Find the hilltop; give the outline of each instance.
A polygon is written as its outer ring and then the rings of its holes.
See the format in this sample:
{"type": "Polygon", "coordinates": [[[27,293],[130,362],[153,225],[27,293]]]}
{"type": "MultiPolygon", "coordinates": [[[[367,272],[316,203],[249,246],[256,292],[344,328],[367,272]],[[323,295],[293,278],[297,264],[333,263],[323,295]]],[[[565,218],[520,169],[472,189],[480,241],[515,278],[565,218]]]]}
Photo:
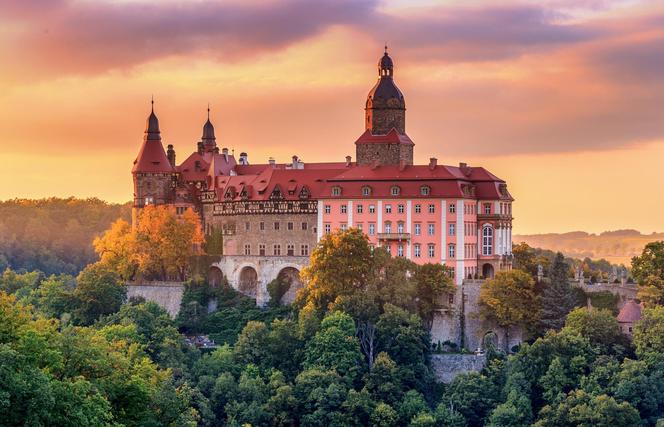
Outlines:
{"type": "Polygon", "coordinates": [[[514,243],[526,242],[530,247],[544,248],[554,251],[559,251],[569,257],[578,258],[605,259],[614,264],[630,265],[632,257],[640,254],[647,243],[658,240],[664,240],[664,233],[643,234],[636,230],[624,229],[625,230],[606,231],[599,234],[595,234],[579,231],[564,233],[552,233],[525,235],[513,235],[514,243]]]}

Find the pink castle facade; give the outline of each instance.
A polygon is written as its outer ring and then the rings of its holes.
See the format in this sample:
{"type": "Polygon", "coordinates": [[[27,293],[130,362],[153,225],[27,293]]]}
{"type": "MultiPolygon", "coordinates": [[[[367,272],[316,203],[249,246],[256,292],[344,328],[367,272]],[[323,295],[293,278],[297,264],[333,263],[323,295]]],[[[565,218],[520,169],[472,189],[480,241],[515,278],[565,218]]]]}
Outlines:
{"type": "Polygon", "coordinates": [[[458,285],[465,279],[493,277],[496,271],[512,269],[512,198],[504,181],[482,168],[461,163],[457,166],[439,165],[434,157],[425,165],[413,165],[414,143],[406,133],[404,96],[394,82],[393,63],[386,50],[378,65],[378,81],[369,93],[365,106],[365,130],[355,142],[355,161],[349,156],[342,162],[305,163],[294,155],[291,162],[280,164],[273,160],[263,164],[250,164],[248,155],[244,152],[237,158],[225,148],[219,149],[212,124],[208,118],[196,150],[178,165],[173,144],[164,150],[157,118],[153,111],[148,119],[144,140],[132,172],[134,180],[134,220],[146,204],[164,204],[174,206],[179,214],[189,207],[199,213],[206,233],[220,232],[223,237],[223,252],[220,262],[211,267],[211,275],[224,274],[232,285],[260,301],[265,298],[265,285],[276,277],[286,275],[293,278],[308,262],[308,257],[324,234],[351,227],[359,228],[367,235],[372,245],[386,248],[394,256],[404,257],[418,263],[441,263],[449,267],[458,285]]]}

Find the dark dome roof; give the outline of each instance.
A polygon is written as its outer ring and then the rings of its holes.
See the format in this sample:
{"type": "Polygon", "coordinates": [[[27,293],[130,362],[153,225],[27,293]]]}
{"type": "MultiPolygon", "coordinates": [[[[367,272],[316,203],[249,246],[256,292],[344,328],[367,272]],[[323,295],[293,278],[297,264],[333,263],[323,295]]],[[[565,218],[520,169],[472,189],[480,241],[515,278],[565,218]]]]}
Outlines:
{"type": "Polygon", "coordinates": [[[153,110],[146,121],[146,128],[145,132],[148,139],[160,139],[159,121],[153,110]]]}
{"type": "Polygon", "coordinates": [[[208,119],[206,122],[203,127],[203,133],[202,140],[215,140],[214,128],[208,117],[208,119]]]}
{"type": "Polygon", "coordinates": [[[379,64],[378,64],[380,68],[385,68],[389,69],[393,68],[393,62],[387,52],[385,52],[383,56],[379,61],[379,64]]]}
{"type": "Polygon", "coordinates": [[[398,99],[402,104],[404,101],[404,97],[403,95],[394,82],[394,80],[390,78],[380,78],[376,84],[371,90],[367,96],[373,100],[378,99],[386,101],[393,98],[398,99]]]}

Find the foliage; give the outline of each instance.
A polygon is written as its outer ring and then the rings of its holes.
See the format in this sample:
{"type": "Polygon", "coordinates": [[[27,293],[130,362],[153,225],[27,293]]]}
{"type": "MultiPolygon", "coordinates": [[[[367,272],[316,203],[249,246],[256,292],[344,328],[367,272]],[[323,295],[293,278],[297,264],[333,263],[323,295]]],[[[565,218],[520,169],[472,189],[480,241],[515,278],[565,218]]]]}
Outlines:
{"type": "Polygon", "coordinates": [[[614,398],[606,395],[592,396],[580,390],[569,393],[565,399],[556,405],[544,407],[540,414],[540,419],[533,425],[537,427],[578,426],[582,427],[605,426],[640,426],[641,422],[638,411],[627,402],[618,403],[614,398]]]}
{"type": "Polygon", "coordinates": [[[587,339],[591,344],[601,346],[604,353],[610,352],[616,345],[627,346],[627,343],[620,330],[619,324],[613,314],[607,310],[589,310],[586,308],[578,308],[569,313],[565,326],[565,328],[574,333],[578,334],[587,339]]]}
{"type": "Polygon", "coordinates": [[[550,280],[545,286],[541,297],[542,301],[542,308],[540,317],[540,321],[544,329],[551,329],[560,330],[564,324],[566,316],[575,305],[568,278],[570,268],[565,261],[562,254],[558,253],[555,258],[551,269],[550,280]]]}
{"type": "Polygon", "coordinates": [[[82,324],[87,325],[91,324],[101,316],[113,313],[119,310],[126,297],[126,288],[114,271],[110,270],[100,263],[90,265],[83,270],[77,278],[77,284],[73,294],[75,308],[73,312],[74,317],[82,324]]]}
{"type": "Polygon", "coordinates": [[[525,326],[539,321],[538,314],[539,299],[535,291],[535,283],[530,275],[520,270],[497,272],[495,278],[487,280],[482,286],[480,293],[480,303],[482,307],[482,313],[485,318],[491,319],[504,328],[506,337],[505,342],[507,347],[509,340],[509,328],[515,326],[525,326]]]}
{"type": "Polygon", "coordinates": [[[619,313],[618,304],[620,296],[607,291],[603,291],[601,292],[589,292],[587,295],[593,308],[603,310],[607,310],[611,312],[614,316],[619,313]]]}
{"type": "Polygon", "coordinates": [[[166,280],[173,278],[184,281],[190,270],[189,262],[192,256],[198,253],[197,249],[203,242],[198,215],[188,208],[181,216],[176,215],[174,207],[149,205],[141,210],[134,229],[125,220],[118,220],[100,237],[94,240],[95,251],[100,255],[101,263],[117,270],[123,280],[132,280],[138,278],[166,280]]]}
{"type": "Polygon", "coordinates": [[[291,285],[290,280],[284,279],[278,277],[267,284],[267,288],[270,299],[269,304],[274,307],[278,306],[281,302],[282,297],[286,294],[291,285]]]}
{"type": "Polygon", "coordinates": [[[632,259],[632,275],[640,286],[639,293],[639,298],[648,305],[664,305],[664,241],[655,241],[647,244],[643,250],[642,254],[632,259]]]}
{"type": "Polygon", "coordinates": [[[634,326],[633,341],[636,348],[637,355],[642,358],[660,358],[664,353],[664,307],[659,306],[652,308],[643,310],[642,317],[640,321],[634,326]]]}
{"type": "Polygon", "coordinates": [[[10,268],[17,271],[40,271],[47,275],[66,273],[76,275],[88,264],[96,261],[96,255],[93,249],[92,240],[101,233],[117,218],[130,219],[131,203],[119,204],[111,204],[95,198],[79,199],[73,198],[51,198],[34,200],[24,199],[15,199],[0,202],[0,269],[10,268]]]}

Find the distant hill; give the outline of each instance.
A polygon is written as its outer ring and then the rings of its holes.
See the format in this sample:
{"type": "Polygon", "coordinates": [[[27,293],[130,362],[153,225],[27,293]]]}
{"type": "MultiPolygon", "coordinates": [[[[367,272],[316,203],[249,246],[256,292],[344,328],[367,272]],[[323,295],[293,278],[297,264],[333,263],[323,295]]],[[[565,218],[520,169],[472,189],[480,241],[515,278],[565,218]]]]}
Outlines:
{"type": "Polygon", "coordinates": [[[112,222],[119,218],[130,219],[131,211],[131,203],[113,204],[94,198],[89,199],[63,198],[49,198],[45,199],[14,199],[0,202],[0,272],[8,266],[15,270],[24,270],[28,271],[39,270],[47,274],[69,273],[76,274],[87,264],[97,259],[92,246],[93,239],[107,229],[112,222]]]}
{"type": "Polygon", "coordinates": [[[624,230],[608,231],[598,234],[591,234],[579,231],[566,233],[554,233],[527,235],[513,235],[514,244],[524,242],[532,247],[543,248],[560,252],[569,257],[578,258],[605,259],[614,264],[622,264],[629,267],[633,256],[639,255],[647,243],[659,240],[664,240],[664,233],[642,234],[637,230],[624,230]]]}

